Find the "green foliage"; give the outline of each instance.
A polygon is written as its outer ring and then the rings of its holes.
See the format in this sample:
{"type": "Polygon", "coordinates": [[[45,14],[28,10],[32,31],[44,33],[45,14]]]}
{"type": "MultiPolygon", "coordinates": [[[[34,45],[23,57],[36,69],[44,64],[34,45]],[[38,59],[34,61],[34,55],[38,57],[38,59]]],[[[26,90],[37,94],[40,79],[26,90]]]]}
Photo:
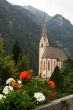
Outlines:
{"type": "Polygon", "coordinates": [[[29,81],[31,82],[28,82],[28,87],[26,86],[24,86],[24,89],[28,91],[27,92],[31,95],[32,95],[36,92],[40,92],[39,91],[45,94],[46,94],[46,89],[49,93],[49,87],[47,83],[47,87],[44,81],[42,80],[37,79],[39,78],[33,78],[29,81]],[[32,85],[32,86],[31,87],[31,85],[32,85]],[[28,89],[27,90],[27,88],[28,88],[28,89]]]}
{"type": "Polygon", "coordinates": [[[63,67],[61,71],[63,75],[64,83],[64,87],[66,92],[73,93],[73,60],[69,59],[63,63],[63,67]]]}
{"type": "MultiPolygon", "coordinates": [[[[8,2],[4,0],[0,0],[0,32],[3,36],[4,42],[5,42],[4,47],[5,45],[5,50],[7,53],[10,52],[13,45],[16,40],[20,41],[21,44],[20,44],[22,48],[24,53],[26,52],[28,53],[30,57],[31,65],[34,69],[36,74],[38,73],[38,47],[39,43],[38,43],[41,36],[40,34],[41,32],[41,26],[40,26],[36,24],[40,24],[42,17],[42,13],[41,11],[39,16],[39,11],[35,9],[38,12],[36,13],[38,14],[33,13],[35,12],[34,10],[33,12],[34,8],[32,8],[32,12],[32,13],[24,8],[24,7],[17,6],[13,7],[15,6],[9,4],[8,2]],[[10,7],[10,11],[8,8],[5,7],[10,7]],[[35,14],[34,15],[34,16],[31,15],[35,14]]],[[[73,27],[68,20],[64,19],[62,16],[58,15],[57,15],[53,17],[52,17],[48,23],[47,24],[47,32],[48,30],[49,40],[50,44],[53,44],[53,46],[58,45],[60,47],[64,47],[67,52],[67,53],[71,53],[72,57],[73,55],[73,27]],[[63,20],[64,21],[63,25],[60,26],[60,23],[56,22],[58,18],[60,16],[63,20]],[[55,18],[56,20],[54,20],[55,18]]],[[[47,17],[49,16],[47,15],[46,15],[47,17]]]]}
{"type": "Polygon", "coordinates": [[[4,52],[4,48],[3,45],[4,47],[3,39],[4,38],[0,37],[0,55],[1,57],[4,52]]]}
{"type": "Polygon", "coordinates": [[[14,59],[13,61],[11,56],[5,56],[4,52],[3,41],[3,40],[0,36],[0,85],[3,85],[5,82],[7,78],[12,77],[16,77],[17,72],[17,68],[16,70],[14,59]]]}
{"type": "Polygon", "coordinates": [[[29,96],[25,91],[21,91],[20,90],[12,92],[7,96],[7,98],[4,104],[6,108],[4,109],[7,110],[26,110],[30,108],[33,108],[34,107],[33,96],[32,98],[30,97],[29,96]]]}
{"type": "Polygon", "coordinates": [[[14,45],[12,50],[13,56],[13,58],[16,64],[17,64],[18,60],[20,59],[21,61],[22,57],[22,51],[19,45],[19,42],[17,40],[14,45]]]}
{"type": "Polygon", "coordinates": [[[46,83],[42,80],[36,78],[32,78],[28,83],[27,81],[24,85],[23,84],[19,90],[15,90],[10,92],[6,97],[6,99],[1,100],[0,105],[0,109],[3,110],[27,110],[32,109],[39,105],[47,103],[50,101],[49,98],[49,93],[51,93],[51,91],[48,84],[46,86],[46,83]],[[34,97],[34,93],[37,93],[35,92],[40,92],[44,94],[46,98],[47,99],[43,102],[39,102],[37,103],[36,99],[34,97]]]}
{"type": "Polygon", "coordinates": [[[13,91],[7,95],[7,98],[0,102],[0,109],[3,110],[29,110],[27,109],[32,108],[36,105],[35,104],[33,100],[33,96],[32,98],[30,97],[29,96],[25,91],[17,90],[15,91],[13,91]]]}
{"type": "Polygon", "coordinates": [[[29,60],[28,56],[24,55],[23,54],[21,61],[19,58],[17,65],[18,71],[21,72],[19,71],[29,70],[29,60]]]}
{"type": "Polygon", "coordinates": [[[52,75],[50,79],[51,81],[52,79],[55,83],[57,88],[61,90],[63,89],[63,77],[61,72],[60,71],[59,67],[57,65],[53,73],[52,74],[52,75]]]}
{"type": "Polygon", "coordinates": [[[19,72],[22,71],[30,69],[29,68],[29,58],[25,55],[22,56],[22,52],[20,47],[17,41],[16,42],[13,48],[13,50],[14,54],[13,52],[14,60],[12,56],[5,56],[3,52],[2,54],[3,50],[3,43],[1,38],[0,42],[1,40],[0,48],[1,46],[0,51],[2,53],[0,57],[0,85],[4,85],[6,80],[10,77],[17,78],[19,77],[19,72]]]}
{"type": "Polygon", "coordinates": [[[8,57],[4,57],[3,59],[0,59],[0,85],[5,84],[5,81],[10,77],[14,77],[14,79],[17,75],[17,68],[16,68],[14,60],[11,60],[13,59],[9,56],[6,56],[8,57]]]}

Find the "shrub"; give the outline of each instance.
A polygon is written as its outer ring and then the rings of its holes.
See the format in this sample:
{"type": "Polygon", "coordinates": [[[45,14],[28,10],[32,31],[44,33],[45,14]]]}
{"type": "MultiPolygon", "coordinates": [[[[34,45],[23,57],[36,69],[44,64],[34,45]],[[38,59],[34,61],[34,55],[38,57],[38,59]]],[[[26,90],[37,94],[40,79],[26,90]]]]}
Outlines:
{"type": "Polygon", "coordinates": [[[3,59],[0,59],[0,85],[1,85],[5,84],[6,80],[10,77],[14,77],[14,78],[18,77],[18,74],[17,69],[14,62],[11,57],[12,56],[6,56],[8,57],[4,57],[3,59]]]}
{"type": "Polygon", "coordinates": [[[63,84],[64,86],[63,81],[63,77],[61,72],[60,71],[59,67],[57,65],[53,73],[52,72],[52,77],[51,75],[50,80],[53,80],[55,82],[56,88],[61,89],[59,90],[63,90],[63,84]]]}
{"type": "MultiPolygon", "coordinates": [[[[26,110],[30,109],[35,108],[35,106],[42,104],[48,103],[50,101],[49,98],[49,94],[55,90],[51,90],[49,87],[48,82],[47,84],[42,80],[37,79],[35,78],[31,78],[28,82],[24,82],[24,85],[21,85],[21,88],[17,89],[13,88],[15,89],[9,92],[7,92],[9,93],[4,95],[6,95],[6,99],[1,99],[0,102],[0,109],[3,110],[26,110]],[[38,93],[43,95],[39,98],[41,99],[37,99],[40,101],[36,101],[38,100],[34,97],[35,92],[36,94],[38,93]]],[[[11,85],[11,83],[8,84],[11,85]]]]}
{"type": "MultiPolygon", "coordinates": [[[[24,91],[18,90],[14,90],[16,91],[13,91],[10,93],[8,95],[5,102],[4,101],[5,110],[26,110],[30,108],[33,108],[35,105],[33,99],[34,98],[29,97],[29,95],[24,91]]],[[[2,109],[1,108],[1,110],[2,110],[2,109]]]]}

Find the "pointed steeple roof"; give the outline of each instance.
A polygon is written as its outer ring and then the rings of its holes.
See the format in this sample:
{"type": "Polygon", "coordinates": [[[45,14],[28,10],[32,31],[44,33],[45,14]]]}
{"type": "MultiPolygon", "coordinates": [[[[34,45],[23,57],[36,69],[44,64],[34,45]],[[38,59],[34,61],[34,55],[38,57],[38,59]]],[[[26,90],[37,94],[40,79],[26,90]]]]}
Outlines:
{"type": "Polygon", "coordinates": [[[46,38],[47,36],[46,24],[46,20],[45,13],[44,14],[42,25],[42,31],[41,36],[43,36],[43,38],[46,38]]]}

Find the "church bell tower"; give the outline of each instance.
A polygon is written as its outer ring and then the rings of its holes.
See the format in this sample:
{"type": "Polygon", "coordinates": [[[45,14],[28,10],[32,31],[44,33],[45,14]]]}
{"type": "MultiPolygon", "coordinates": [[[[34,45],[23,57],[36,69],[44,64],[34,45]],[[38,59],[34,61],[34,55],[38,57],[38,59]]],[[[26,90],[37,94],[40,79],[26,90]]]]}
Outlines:
{"type": "Polygon", "coordinates": [[[46,23],[45,13],[44,12],[43,22],[42,23],[42,27],[41,38],[39,44],[39,77],[41,77],[42,71],[43,67],[42,69],[43,66],[42,57],[46,47],[50,45],[49,44],[47,36],[46,23]]]}

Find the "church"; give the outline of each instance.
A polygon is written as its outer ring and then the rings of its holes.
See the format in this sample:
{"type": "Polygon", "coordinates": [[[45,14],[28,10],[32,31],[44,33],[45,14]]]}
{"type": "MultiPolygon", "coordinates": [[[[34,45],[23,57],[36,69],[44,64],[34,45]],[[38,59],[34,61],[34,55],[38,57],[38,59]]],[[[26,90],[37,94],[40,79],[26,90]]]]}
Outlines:
{"type": "Polygon", "coordinates": [[[42,78],[50,78],[50,77],[54,70],[57,65],[59,67],[60,69],[62,65],[65,60],[67,60],[67,57],[65,53],[62,49],[54,47],[51,47],[48,40],[46,28],[45,15],[44,17],[42,29],[41,38],[39,44],[39,77],[42,78]]]}

